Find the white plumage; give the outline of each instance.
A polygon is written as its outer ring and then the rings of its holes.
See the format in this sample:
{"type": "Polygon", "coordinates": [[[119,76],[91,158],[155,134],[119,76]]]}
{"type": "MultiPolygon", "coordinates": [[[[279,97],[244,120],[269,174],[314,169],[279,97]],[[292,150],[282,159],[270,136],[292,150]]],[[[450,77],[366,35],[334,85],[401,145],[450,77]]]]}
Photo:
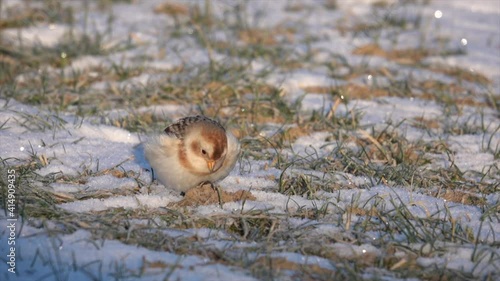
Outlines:
{"type": "Polygon", "coordinates": [[[235,166],[240,150],[240,144],[234,135],[227,131],[217,122],[204,116],[199,116],[186,117],[167,127],[162,134],[153,137],[144,143],[145,155],[159,181],[168,188],[174,189],[183,192],[195,187],[204,182],[214,183],[226,177],[235,166]]]}

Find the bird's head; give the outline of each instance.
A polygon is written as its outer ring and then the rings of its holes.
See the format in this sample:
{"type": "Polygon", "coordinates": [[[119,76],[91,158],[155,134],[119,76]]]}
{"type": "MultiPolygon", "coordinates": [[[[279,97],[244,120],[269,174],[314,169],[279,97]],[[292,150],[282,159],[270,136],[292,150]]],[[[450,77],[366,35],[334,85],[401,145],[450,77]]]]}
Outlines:
{"type": "Polygon", "coordinates": [[[192,173],[203,174],[210,174],[220,169],[225,159],[227,151],[227,136],[225,130],[220,126],[207,122],[201,122],[192,125],[186,133],[183,143],[187,161],[192,168],[192,173]]]}

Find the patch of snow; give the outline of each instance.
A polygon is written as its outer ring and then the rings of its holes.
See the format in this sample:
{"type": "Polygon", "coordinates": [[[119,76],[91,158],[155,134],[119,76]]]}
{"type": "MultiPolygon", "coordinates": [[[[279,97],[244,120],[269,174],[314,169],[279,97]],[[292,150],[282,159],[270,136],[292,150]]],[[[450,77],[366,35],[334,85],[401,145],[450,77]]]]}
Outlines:
{"type": "Polygon", "coordinates": [[[117,178],[111,175],[101,175],[103,176],[90,177],[85,185],[86,186],[86,190],[91,191],[103,190],[122,189],[132,189],[136,187],[138,183],[134,179],[130,178],[117,178]]]}
{"type": "Polygon", "coordinates": [[[47,166],[46,166],[36,171],[36,173],[42,176],[46,176],[52,174],[56,174],[70,176],[70,177],[74,176],[78,176],[79,172],[75,169],[62,164],[52,164],[47,166]]]}
{"type": "MultiPolygon", "coordinates": [[[[50,23],[52,24],[40,24],[36,26],[21,28],[11,28],[2,30],[2,35],[4,39],[13,43],[20,46],[37,46],[39,45],[47,47],[54,47],[61,42],[65,35],[67,35],[71,28],[65,25],[50,23]]],[[[61,53],[63,57],[64,55],[61,53]]]]}
{"type": "Polygon", "coordinates": [[[125,143],[138,144],[139,140],[137,136],[132,134],[126,130],[115,127],[102,125],[97,126],[93,125],[84,124],[79,128],[77,130],[78,133],[85,137],[95,139],[101,139],[108,140],[114,142],[120,142],[125,143]]]}

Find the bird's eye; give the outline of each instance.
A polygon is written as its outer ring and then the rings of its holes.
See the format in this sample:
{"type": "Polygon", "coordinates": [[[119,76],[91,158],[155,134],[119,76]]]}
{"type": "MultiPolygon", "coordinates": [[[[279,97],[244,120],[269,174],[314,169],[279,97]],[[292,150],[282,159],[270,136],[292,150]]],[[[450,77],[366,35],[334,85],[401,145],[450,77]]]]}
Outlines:
{"type": "Polygon", "coordinates": [[[202,149],[201,151],[203,155],[206,155],[207,153],[205,149],[202,149]]]}

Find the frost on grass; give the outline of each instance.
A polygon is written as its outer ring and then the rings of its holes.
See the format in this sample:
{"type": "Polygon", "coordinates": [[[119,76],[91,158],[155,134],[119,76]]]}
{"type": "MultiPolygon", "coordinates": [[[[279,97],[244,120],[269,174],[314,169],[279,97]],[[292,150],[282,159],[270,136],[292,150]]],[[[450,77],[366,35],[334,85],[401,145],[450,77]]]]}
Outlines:
{"type": "MultiPolygon", "coordinates": [[[[17,241],[19,247],[18,274],[20,278],[71,280],[99,279],[184,280],[379,280],[498,279],[500,253],[497,246],[500,229],[498,203],[500,122],[498,114],[500,86],[497,25],[500,8],[486,0],[478,3],[411,1],[388,3],[381,1],[280,1],[227,3],[223,1],[184,2],[150,1],[81,3],[50,1],[25,5],[17,1],[3,1],[1,7],[0,106],[1,180],[5,182],[6,169],[16,169],[23,226],[17,241]],[[235,169],[217,185],[221,195],[206,185],[183,196],[155,182],[139,143],[180,117],[202,113],[216,118],[239,137],[243,149],[235,169]]],[[[7,251],[6,219],[2,216],[1,252],[7,251]]],[[[0,280],[15,280],[10,274],[2,273],[0,280]]]]}

